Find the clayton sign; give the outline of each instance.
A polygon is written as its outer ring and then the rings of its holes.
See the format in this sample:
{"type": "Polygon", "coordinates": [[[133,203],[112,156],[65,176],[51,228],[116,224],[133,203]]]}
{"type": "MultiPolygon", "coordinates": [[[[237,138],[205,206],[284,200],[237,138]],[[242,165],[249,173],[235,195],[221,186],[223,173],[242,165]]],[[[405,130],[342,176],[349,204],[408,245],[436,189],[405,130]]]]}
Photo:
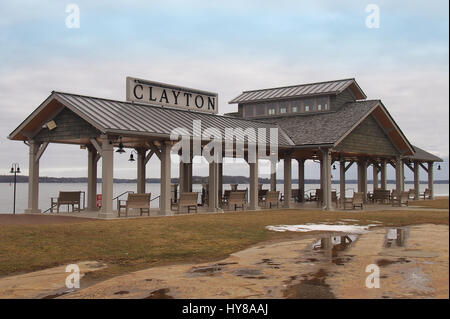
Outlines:
{"type": "Polygon", "coordinates": [[[209,92],[172,85],[163,83],[128,77],[126,79],[126,101],[143,103],[168,107],[180,108],[211,113],[218,113],[218,94],[216,93],[209,92]]]}

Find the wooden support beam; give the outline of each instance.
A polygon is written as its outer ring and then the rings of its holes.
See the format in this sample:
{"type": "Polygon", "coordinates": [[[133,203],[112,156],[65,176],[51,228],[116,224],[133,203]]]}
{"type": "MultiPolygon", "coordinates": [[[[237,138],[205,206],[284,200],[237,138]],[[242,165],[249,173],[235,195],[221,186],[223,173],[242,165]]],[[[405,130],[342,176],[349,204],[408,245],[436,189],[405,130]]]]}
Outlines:
{"type": "Polygon", "coordinates": [[[356,162],[354,161],[350,161],[345,167],[344,172],[345,172],[356,162]]]}
{"type": "Polygon", "coordinates": [[[39,148],[36,154],[35,161],[38,162],[46,149],[49,143],[50,142],[44,142],[39,148]]]}
{"type": "Polygon", "coordinates": [[[152,144],[147,142],[146,144],[149,148],[152,152],[153,151],[156,156],[161,160],[161,150],[159,150],[156,146],[152,144]]]}
{"type": "Polygon", "coordinates": [[[423,163],[419,163],[420,167],[422,167],[428,174],[428,169],[423,163]]]}
{"type": "Polygon", "coordinates": [[[103,156],[103,152],[102,148],[98,143],[96,139],[90,139],[91,144],[94,146],[98,153],[99,154],[102,156],[103,156]]]}
{"type": "Polygon", "coordinates": [[[414,169],[412,165],[410,164],[412,163],[406,163],[405,161],[405,165],[413,172],[414,172],[414,169]]]}
{"type": "Polygon", "coordinates": [[[155,153],[155,151],[154,150],[150,150],[147,154],[145,158],[144,163],[147,164],[148,162],[155,153]]]}

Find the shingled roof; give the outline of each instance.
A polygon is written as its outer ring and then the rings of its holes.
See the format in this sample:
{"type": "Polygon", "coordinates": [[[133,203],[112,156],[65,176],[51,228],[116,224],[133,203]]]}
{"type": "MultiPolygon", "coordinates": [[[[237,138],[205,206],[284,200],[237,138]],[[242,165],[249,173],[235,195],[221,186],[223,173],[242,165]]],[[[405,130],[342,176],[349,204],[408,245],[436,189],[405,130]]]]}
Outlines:
{"type": "MultiPolygon", "coordinates": [[[[276,118],[276,123],[285,131],[297,146],[310,145],[333,145],[362,119],[373,109],[380,104],[380,100],[368,100],[344,104],[337,112],[320,113],[276,118]]],[[[264,119],[268,122],[273,122],[275,119],[264,119]]]]}
{"type": "MultiPolygon", "coordinates": [[[[268,128],[278,128],[277,124],[242,119],[231,117],[172,108],[120,101],[60,92],[54,92],[15,130],[8,137],[14,140],[27,140],[23,132],[38,129],[44,122],[35,121],[33,129],[28,127],[33,119],[38,118],[44,113],[49,113],[44,109],[52,102],[57,101],[69,109],[103,133],[120,134],[140,134],[167,137],[177,128],[184,128],[192,135],[193,120],[201,120],[202,129],[210,128],[216,128],[220,130],[223,137],[225,128],[242,128],[245,132],[246,128],[268,128]]],[[[293,146],[292,141],[281,131],[278,135],[278,145],[283,146],[293,146]]],[[[245,136],[235,136],[239,140],[243,140],[245,136]]]]}
{"type": "Polygon", "coordinates": [[[412,160],[424,161],[429,162],[427,161],[434,162],[443,162],[443,159],[440,158],[416,146],[413,146],[415,150],[415,154],[408,157],[412,160]]]}
{"type": "Polygon", "coordinates": [[[338,94],[350,87],[355,95],[356,99],[365,99],[366,96],[353,77],[350,79],[346,79],[331,81],[312,83],[281,87],[264,89],[245,91],[237,97],[228,102],[231,104],[236,103],[243,103],[264,101],[289,98],[294,98],[321,95],[327,95],[338,94]]]}

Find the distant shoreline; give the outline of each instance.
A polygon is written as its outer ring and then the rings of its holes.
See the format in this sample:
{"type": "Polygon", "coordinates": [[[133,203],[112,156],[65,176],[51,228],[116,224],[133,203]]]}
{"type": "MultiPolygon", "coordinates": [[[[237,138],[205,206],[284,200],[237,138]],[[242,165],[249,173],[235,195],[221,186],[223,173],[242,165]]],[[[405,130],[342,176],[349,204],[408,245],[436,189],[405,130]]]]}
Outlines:
{"type": "MultiPolygon", "coordinates": [[[[42,183],[87,183],[87,177],[82,177],[67,178],[61,177],[40,177],[39,182],[42,183]]],[[[241,184],[249,184],[249,178],[244,176],[223,176],[223,184],[230,184],[234,183],[241,184]]],[[[208,183],[208,176],[193,176],[193,184],[199,184],[208,183]]],[[[9,175],[0,175],[0,183],[13,183],[13,176],[9,175]]],[[[136,183],[136,179],[114,179],[114,183],[136,183]]],[[[17,176],[17,183],[28,183],[28,176],[17,176]]],[[[317,179],[305,179],[305,184],[319,184],[321,180],[317,179]]],[[[160,179],[158,178],[147,178],[146,183],[160,184],[160,179]]],[[[260,178],[258,183],[266,184],[270,184],[270,178],[260,178]]],[[[449,184],[449,180],[434,180],[434,184],[449,184]]],[[[358,180],[350,179],[346,180],[346,184],[356,184],[358,180]]],[[[396,180],[387,180],[387,184],[395,184],[396,180]]],[[[178,183],[178,178],[172,178],[171,183],[178,183]]],[[[413,184],[414,181],[407,180],[404,184],[413,184]]],[[[333,180],[331,184],[339,184],[339,180],[333,180]]],[[[299,179],[292,179],[292,183],[297,184],[299,179]]],[[[283,179],[277,180],[277,184],[283,184],[283,179]]],[[[429,181],[420,181],[420,184],[427,184],[429,181]]],[[[373,180],[368,180],[367,184],[373,184],[373,180]]],[[[101,178],[97,179],[97,183],[101,183],[101,178]]]]}

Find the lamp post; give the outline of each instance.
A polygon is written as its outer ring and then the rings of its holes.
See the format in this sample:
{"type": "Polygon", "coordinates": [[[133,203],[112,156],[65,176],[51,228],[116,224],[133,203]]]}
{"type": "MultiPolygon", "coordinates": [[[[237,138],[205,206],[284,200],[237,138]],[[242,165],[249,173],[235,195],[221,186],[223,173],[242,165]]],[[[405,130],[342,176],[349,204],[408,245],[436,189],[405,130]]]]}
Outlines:
{"type": "Polygon", "coordinates": [[[18,163],[13,163],[11,167],[10,173],[13,174],[14,174],[14,194],[13,209],[13,213],[15,216],[16,202],[16,180],[17,174],[20,174],[20,168],[18,163]]]}

